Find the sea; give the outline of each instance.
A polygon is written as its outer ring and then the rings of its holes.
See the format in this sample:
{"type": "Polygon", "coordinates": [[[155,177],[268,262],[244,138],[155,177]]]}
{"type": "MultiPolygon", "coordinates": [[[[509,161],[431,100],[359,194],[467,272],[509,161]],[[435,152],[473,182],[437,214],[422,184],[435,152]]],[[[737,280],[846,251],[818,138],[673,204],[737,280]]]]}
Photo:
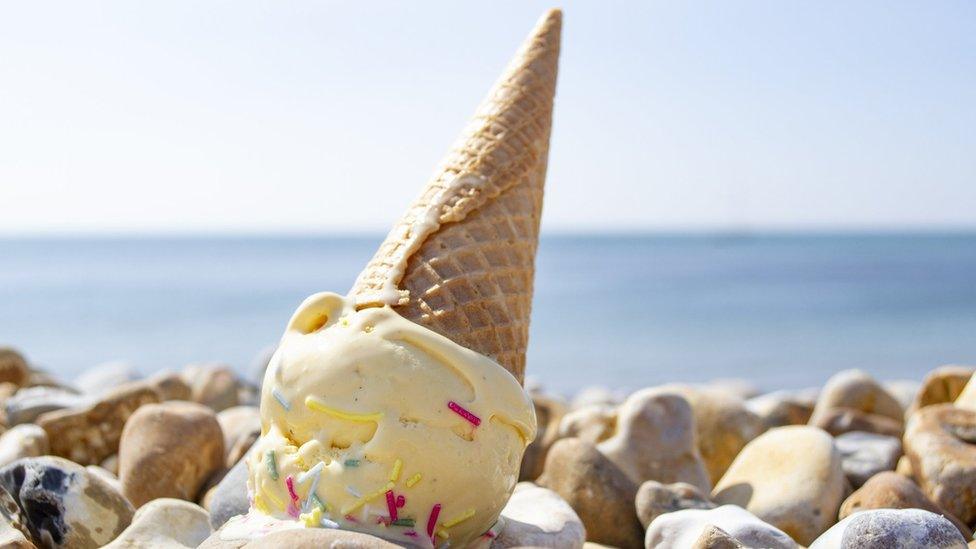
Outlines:
{"type": "MultiPolygon", "coordinates": [[[[670,381],[701,382],[719,379],[744,379],[763,390],[816,386],[841,369],[861,368],[881,379],[920,379],[928,370],[946,363],[976,363],[976,233],[936,234],[734,234],[544,235],[539,248],[527,375],[549,391],[569,396],[589,385],[624,391],[670,381]]],[[[224,362],[247,376],[279,338],[293,310],[307,295],[324,290],[345,293],[384,235],[352,237],[294,236],[0,238],[0,344],[18,347],[33,363],[66,380],[102,362],[123,360],[146,374],[195,362],[224,362]]]]}

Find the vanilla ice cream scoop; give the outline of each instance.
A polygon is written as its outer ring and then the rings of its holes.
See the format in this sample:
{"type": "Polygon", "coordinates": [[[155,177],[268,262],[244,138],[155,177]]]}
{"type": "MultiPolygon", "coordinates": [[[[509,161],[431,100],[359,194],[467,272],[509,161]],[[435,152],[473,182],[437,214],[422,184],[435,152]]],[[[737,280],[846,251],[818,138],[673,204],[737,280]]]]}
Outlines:
{"type": "Polygon", "coordinates": [[[449,540],[452,546],[466,546],[492,528],[515,485],[524,448],[535,437],[536,425],[532,403],[515,378],[494,361],[399,316],[387,306],[356,311],[351,299],[325,292],[307,299],[294,315],[265,376],[261,406],[263,434],[250,458],[250,489],[255,510],[278,518],[299,520],[308,527],[341,527],[427,548],[449,540]]]}

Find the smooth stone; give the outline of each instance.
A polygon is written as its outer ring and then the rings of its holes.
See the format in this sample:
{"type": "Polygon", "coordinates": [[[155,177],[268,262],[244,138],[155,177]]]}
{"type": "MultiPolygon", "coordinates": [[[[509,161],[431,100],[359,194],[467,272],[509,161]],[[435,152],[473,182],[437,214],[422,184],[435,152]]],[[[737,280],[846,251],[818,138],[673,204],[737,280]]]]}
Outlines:
{"type": "Polygon", "coordinates": [[[797,545],[787,534],[742,508],[734,505],[725,505],[708,510],[688,509],[662,515],[656,518],[648,527],[644,544],[647,549],[662,548],[679,548],[692,547],[710,526],[718,527],[742,545],[749,547],[760,547],[770,549],[796,549],[797,545]]]}
{"type": "Polygon", "coordinates": [[[222,468],[224,461],[223,435],[215,414],[205,406],[189,402],[172,401],[143,406],[130,417],[123,431],[119,448],[119,471],[124,493],[137,507],[153,499],[168,497],[194,501],[209,477],[222,468]]]}
{"type": "Polygon", "coordinates": [[[343,530],[319,528],[293,528],[273,532],[269,534],[251,539],[222,539],[220,531],[215,532],[202,543],[198,549],[321,549],[325,548],[338,549],[395,549],[403,547],[367,534],[343,530]]]}
{"type": "Polygon", "coordinates": [[[899,459],[897,463],[895,471],[899,474],[904,476],[910,479],[914,479],[914,472],[912,471],[911,460],[907,456],[903,455],[899,459]]]}
{"type": "Polygon", "coordinates": [[[131,364],[123,361],[112,361],[97,365],[81,373],[72,384],[83,393],[92,394],[101,394],[125,384],[139,380],[141,376],[131,364]]]}
{"type": "Polygon", "coordinates": [[[31,540],[31,534],[16,499],[4,488],[0,485],[0,547],[7,548],[19,548],[36,547],[31,540]]]}
{"type": "Polygon", "coordinates": [[[702,387],[706,389],[712,389],[723,392],[740,400],[746,400],[758,396],[762,393],[761,389],[754,383],[748,379],[736,378],[718,378],[712,380],[702,387]]]}
{"type": "Polygon", "coordinates": [[[975,383],[972,377],[969,382],[964,387],[960,394],[954,401],[955,406],[964,409],[972,411],[976,411],[976,381],[975,383]]]}
{"type": "Polygon", "coordinates": [[[798,542],[805,545],[811,542],[834,522],[848,487],[842,467],[840,454],[835,447],[831,436],[816,427],[804,426],[787,426],[770,430],[749,443],[738,456],[713,491],[712,498],[716,503],[738,505],[785,532],[798,542]]]}
{"type": "Polygon", "coordinates": [[[34,422],[41,415],[48,412],[64,409],[84,406],[91,400],[87,397],[65,389],[48,387],[32,387],[19,390],[5,401],[4,405],[8,425],[15,425],[34,422]]]}
{"type": "Polygon", "coordinates": [[[657,517],[664,514],[686,509],[711,509],[717,507],[697,487],[684,483],[662,484],[654,480],[644,482],[638,490],[635,500],[635,505],[638,517],[642,525],[646,528],[657,517]]]}
{"type": "Polygon", "coordinates": [[[238,441],[244,439],[249,441],[247,447],[243,448],[244,453],[256,439],[261,430],[261,420],[259,408],[251,406],[234,406],[217,413],[217,420],[220,425],[224,437],[225,459],[225,467],[232,467],[243,454],[238,446],[238,441]]]}
{"type": "Polygon", "coordinates": [[[816,418],[810,420],[810,425],[823,429],[835,437],[844,433],[858,431],[867,432],[901,438],[903,431],[903,423],[878,414],[872,414],[849,408],[832,408],[816,418]]]}
{"type": "Polygon", "coordinates": [[[752,398],[746,401],[746,407],[762,419],[767,428],[771,428],[790,425],[800,425],[807,424],[813,411],[813,404],[799,397],[792,391],[776,391],[752,398]]]}
{"type": "Polygon", "coordinates": [[[584,524],[587,534],[587,540],[619,547],[639,547],[643,536],[643,529],[637,517],[634,505],[637,485],[611,461],[590,443],[573,438],[559,439],[550,449],[543,472],[537,481],[538,485],[554,491],[572,507],[584,524]]]}
{"type": "Polygon", "coordinates": [[[910,458],[914,476],[923,490],[935,503],[967,524],[976,522],[976,430],[976,412],[958,408],[950,404],[937,404],[922,408],[910,417],[904,438],[905,454],[910,458]]]}
{"type": "Polygon", "coordinates": [[[571,409],[575,410],[587,406],[593,405],[616,406],[621,400],[616,393],[605,387],[601,386],[588,386],[577,393],[573,398],[570,405],[571,409]]]}
{"type": "Polygon", "coordinates": [[[691,406],[694,418],[695,440],[710,479],[710,486],[719,480],[734,459],[745,445],[766,430],[766,426],[761,417],[746,408],[744,400],[726,391],[709,386],[694,387],[688,385],[670,384],[657,388],[660,391],[673,392],[685,398],[691,406]]]}
{"type": "Polygon", "coordinates": [[[9,382],[21,387],[29,380],[30,370],[28,363],[21,353],[12,348],[6,347],[0,347],[0,382],[9,382]]]}
{"type": "Polygon", "coordinates": [[[611,437],[597,445],[598,449],[637,485],[649,479],[665,483],[686,482],[706,491],[710,488],[710,481],[697,447],[693,411],[687,400],[680,395],[654,388],[636,391],[619,406],[616,431],[611,437]]]}
{"type": "Polygon", "coordinates": [[[130,525],[111,543],[105,549],[172,549],[195,548],[211,535],[208,512],[196,505],[182,500],[167,498],[161,498],[149,502],[141,507],[135,514],[130,525]]]}
{"type": "Polygon", "coordinates": [[[188,401],[192,399],[192,392],[190,386],[185,382],[180,374],[176,372],[168,372],[164,371],[153,375],[146,379],[146,384],[157,391],[162,401],[179,400],[188,401]]]}
{"type": "Polygon", "coordinates": [[[121,483],[116,475],[100,466],[96,465],[85,466],[85,469],[94,476],[98,477],[118,492],[121,493],[121,483]]]}
{"type": "Polygon", "coordinates": [[[810,545],[809,549],[880,549],[903,548],[949,549],[966,549],[966,541],[953,524],[941,516],[921,509],[880,509],[856,513],[837,523],[810,545]]]}
{"type": "Polygon", "coordinates": [[[971,530],[959,520],[941,508],[926,496],[918,485],[910,479],[893,472],[882,472],[869,479],[862,487],[852,493],[842,504],[839,514],[839,519],[843,519],[859,511],[878,509],[901,509],[914,508],[926,510],[937,514],[944,515],[959,529],[962,535],[968,539],[973,536],[971,530]]]}
{"type": "Polygon", "coordinates": [[[541,475],[547,453],[552,444],[559,438],[559,423],[566,410],[566,404],[557,398],[539,394],[531,394],[537,421],[537,438],[526,448],[523,458],[520,471],[520,480],[533,480],[541,475]]]}
{"type": "Polygon", "coordinates": [[[213,490],[207,507],[210,512],[210,521],[213,528],[218,529],[232,517],[237,515],[246,514],[249,508],[249,502],[247,489],[248,471],[246,459],[241,459],[222,479],[213,490]]]}
{"type": "Polygon", "coordinates": [[[0,469],[0,485],[17,500],[33,541],[39,545],[47,547],[81,548],[100,547],[114,539],[131,521],[134,511],[132,505],[110,485],[81,466],[59,457],[45,456],[34,458],[24,458],[0,469]]]}
{"type": "Polygon", "coordinates": [[[553,491],[539,487],[527,481],[517,484],[511,498],[501,512],[503,528],[492,542],[491,549],[498,549],[520,547],[546,547],[576,549],[581,549],[585,541],[586,531],[581,520],[566,501],[553,491]]]}
{"type": "Polygon", "coordinates": [[[832,410],[838,408],[851,409],[870,414],[883,416],[902,424],[904,412],[900,403],[890,394],[871,376],[862,370],[846,370],[833,375],[826,383],[821,391],[809,423],[815,425],[820,425],[822,416],[832,410]]]}
{"type": "Polygon", "coordinates": [[[5,549],[36,549],[36,546],[20,531],[3,521],[0,521],[0,548],[5,549]]]}
{"type": "Polygon", "coordinates": [[[182,378],[191,388],[191,399],[195,402],[208,406],[217,412],[240,404],[238,391],[239,385],[235,374],[228,365],[217,364],[192,364],[185,367],[181,373],[182,378]]]}
{"type": "Polygon", "coordinates": [[[931,405],[954,402],[961,393],[976,371],[975,367],[958,365],[946,365],[937,368],[929,372],[923,380],[920,388],[906,416],[910,416],[920,409],[931,405]]]}
{"type": "Polygon", "coordinates": [[[616,406],[602,404],[594,404],[577,408],[566,413],[560,421],[558,431],[558,438],[578,438],[594,444],[604,441],[612,435],[616,425],[616,406]]]}
{"type": "Polygon", "coordinates": [[[35,457],[49,454],[49,444],[47,433],[37,425],[31,424],[21,424],[13,427],[0,435],[0,468],[24,457],[35,457]]]}
{"type": "Polygon", "coordinates": [[[103,468],[111,473],[117,477],[118,475],[118,454],[112,454],[101,462],[99,466],[103,468]]]}
{"type": "Polygon", "coordinates": [[[126,421],[141,406],[160,401],[158,393],[140,382],[136,382],[119,387],[105,394],[96,402],[85,407],[54,411],[43,414],[37,419],[37,423],[48,433],[52,454],[67,458],[82,465],[98,464],[107,457],[118,452],[120,438],[126,421]]]}
{"type": "Polygon", "coordinates": [[[874,475],[884,471],[893,471],[897,465],[898,460],[902,454],[902,446],[900,438],[864,432],[854,431],[835,437],[834,443],[841,455],[844,472],[853,487],[858,488],[874,475]]]}
{"type": "Polygon", "coordinates": [[[897,379],[883,382],[884,389],[896,399],[901,406],[904,412],[907,412],[919,391],[921,387],[921,382],[913,379],[897,379]]]}

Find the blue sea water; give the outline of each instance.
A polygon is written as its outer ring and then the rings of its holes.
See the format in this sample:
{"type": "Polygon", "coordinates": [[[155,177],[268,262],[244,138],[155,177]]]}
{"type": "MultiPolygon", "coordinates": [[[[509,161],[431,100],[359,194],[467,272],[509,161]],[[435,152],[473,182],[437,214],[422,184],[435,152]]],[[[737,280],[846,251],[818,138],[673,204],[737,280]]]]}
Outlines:
{"type": "MultiPolygon", "coordinates": [[[[702,235],[544,236],[539,252],[534,309],[527,371],[551,390],[568,394],[592,383],[625,390],[672,380],[697,381],[729,377],[750,379],[766,389],[817,385],[839,369],[860,367],[882,378],[917,378],[941,363],[976,363],[976,234],[824,235],[702,235]]],[[[17,346],[35,362],[66,379],[99,362],[123,358],[147,373],[196,361],[224,361],[245,372],[257,353],[277,340],[293,310],[307,295],[321,290],[346,291],[383,236],[358,238],[296,237],[156,238],[37,238],[0,240],[0,344],[17,346]]]]}

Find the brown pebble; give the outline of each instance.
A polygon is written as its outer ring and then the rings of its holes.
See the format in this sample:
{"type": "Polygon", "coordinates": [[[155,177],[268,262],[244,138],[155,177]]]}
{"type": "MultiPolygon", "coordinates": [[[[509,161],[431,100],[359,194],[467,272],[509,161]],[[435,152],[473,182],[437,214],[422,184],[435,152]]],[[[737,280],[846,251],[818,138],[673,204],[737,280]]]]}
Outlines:
{"type": "Polygon", "coordinates": [[[922,408],[910,418],[904,439],[905,453],[910,459],[915,478],[925,493],[938,505],[968,524],[976,520],[976,433],[976,412],[957,408],[950,404],[938,404],[922,408]]]}
{"type": "Polygon", "coordinates": [[[0,347],[0,382],[9,382],[19,387],[24,385],[27,381],[30,375],[30,370],[26,360],[18,351],[8,347],[0,347]]]}
{"type": "Polygon", "coordinates": [[[901,438],[903,431],[903,427],[901,423],[888,417],[877,414],[873,414],[850,408],[833,408],[816,417],[811,419],[810,425],[816,426],[835,436],[854,431],[861,431],[901,438]]]}
{"type": "Polygon", "coordinates": [[[971,378],[976,368],[969,366],[953,365],[939,366],[927,374],[923,380],[921,387],[906,415],[910,416],[920,409],[931,405],[954,402],[971,378]]]}

